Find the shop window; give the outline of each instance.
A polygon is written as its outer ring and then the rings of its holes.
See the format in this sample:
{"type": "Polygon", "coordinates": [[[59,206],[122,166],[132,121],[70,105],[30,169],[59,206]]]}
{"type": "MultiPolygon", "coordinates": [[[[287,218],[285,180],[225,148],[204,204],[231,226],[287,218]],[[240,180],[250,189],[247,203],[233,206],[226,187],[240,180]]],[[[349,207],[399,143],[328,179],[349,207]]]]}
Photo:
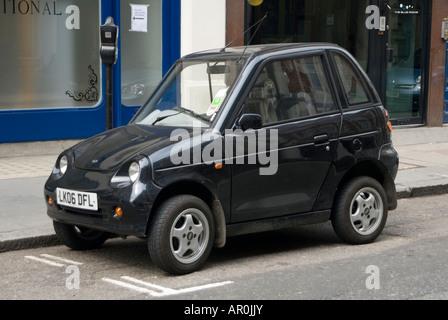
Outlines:
{"type": "Polygon", "coordinates": [[[391,5],[393,9],[389,11],[388,22],[389,27],[387,44],[388,58],[386,69],[386,94],[385,105],[389,112],[392,119],[403,118],[421,117],[423,113],[423,103],[421,100],[422,87],[423,65],[424,39],[422,31],[424,24],[422,11],[423,1],[412,0],[405,3],[396,3],[391,5]]]}
{"type": "Polygon", "coordinates": [[[99,1],[64,0],[54,1],[41,1],[2,1],[0,13],[0,50],[1,54],[0,65],[0,110],[40,109],[86,107],[92,107],[98,104],[101,99],[101,63],[99,55],[99,45],[100,5],[99,1]]]}
{"type": "Polygon", "coordinates": [[[339,73],[343,88],[342,88],[346,98],[349,105],[356,105],[366,103],[369,101],[368,95],[367,94],[357,73],[355,71],[352,65],[346,58],[339,54],[334,54],[334,58],[338,73],[339,73]]]}
{"type": "Polygon", "coordinates": [[[323,113],[333,112],[337,108],[330,90],[323,64],[322,57],[320,56],[307,57],[277,61],[272,62],[263,69],[245,101],[243,112],[261,114],[263,124],[264,124],[310,117],[323,113]]]}
{"type": "Polygon", "coordinates": [[[162,0],[153,0],[149,2],[151,4],[135,4],[135,1],[129,0],[120,0],[121,16],[121,100],[123,105],[130,106],[140,106],[144,104],[162,77],[162,0]]]}
{"type": "Polygon", "coordinates": [[[246,14],[245,25],[246,30],[257,22],[268,12],[268,17],[259,28],[253,28],[246,33],[245,43],[252,39],[251,44],[290,42],[326,42],[335,43],[345,48],[356,57],[362,68],[367,72],[369,30],[365,27],[366,16],[365,11],[372,1],[368,0],[305,0],[301,1],[293,0],[272,0],[254,4],[246,0],[245,10],[246,14]]]}

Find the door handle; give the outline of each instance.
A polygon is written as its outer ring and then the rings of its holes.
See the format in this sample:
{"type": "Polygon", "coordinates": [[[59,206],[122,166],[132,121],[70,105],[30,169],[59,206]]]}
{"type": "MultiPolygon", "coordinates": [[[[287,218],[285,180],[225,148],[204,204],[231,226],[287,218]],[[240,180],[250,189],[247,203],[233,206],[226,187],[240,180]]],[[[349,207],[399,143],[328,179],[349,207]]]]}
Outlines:
{"type": "Polygon", "coordinates": [[[317,145],[322,145],[329,144],[329,138],[327,134],[323,134],[325,135],[319,135],[314,137],[314,144],[317,145]]]}

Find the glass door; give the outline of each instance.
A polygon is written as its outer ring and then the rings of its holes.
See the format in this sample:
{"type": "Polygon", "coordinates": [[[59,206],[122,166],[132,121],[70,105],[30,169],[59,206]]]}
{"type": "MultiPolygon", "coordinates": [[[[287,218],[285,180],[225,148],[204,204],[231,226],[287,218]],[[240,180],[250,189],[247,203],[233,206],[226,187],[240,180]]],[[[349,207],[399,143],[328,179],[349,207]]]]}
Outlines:
{"type": "Polygon", "coordinates": [[[141,1],[131,0],[120,0],[119,22],[120,28],[120,55],[118,65],[119,75],[115,80],[118,86],[115,92],[117,99],[114,117],[115,126],[126,125],[132,118],[138,109],[145,103],[164,74],[171,65],[180,55],[180,0],[145,0],[141,1]]]}
{"type": "Polygon", "coordinates": [[[137,4],[132,0],[120,0],[121,14],[120,21],[121,27],[121,101],[123,106],[128,107],[141,106],[149,97],[154,88],[162,77],[162,0],[153,0],[144,4],[137,4]]]}
{"type": "Polygon", "coordinates": [[[385,101],[386,107],[390,114],[392,120],[399,120],[399,124],[422,123],[424,109],[424,105],[422,93],[422,80],[423,75],[422,71],[423,25],[423,9],[420,0],[392,0],[388,6],[388,25],[386,51],[386,94],[385,101]]]}

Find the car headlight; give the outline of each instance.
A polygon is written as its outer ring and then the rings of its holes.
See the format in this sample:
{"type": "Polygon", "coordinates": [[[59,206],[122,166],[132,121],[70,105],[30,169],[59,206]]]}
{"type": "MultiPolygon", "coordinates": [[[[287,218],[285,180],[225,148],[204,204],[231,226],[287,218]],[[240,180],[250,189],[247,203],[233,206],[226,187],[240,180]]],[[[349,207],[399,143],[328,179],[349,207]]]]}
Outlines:
{"type": "Polygon", "coordinates": [[[413,91],[420,91],[421,89],[421,76],[418,76],[415,80],[415,87],[414,85],[413,91]]]}
{"type": "Polygon", "coordinates": [[[128,162],[123,163],[121,167],[112,177],[110,181],[111,187],[116,188],[123,188],[128,187],[135,183],[139,180],[145,181],[149,178],[147,168],[149,164],[149,159],[145,158],[141,156],[138,156],[132,160],[128,162]]]}
{"type": "Polygon", "coordinates": [[[121,188],[126,187],[132,184],[136,181],[137,181],[139,177],[141,172],[141,168],[139,163],[136,161],[132,161],[129,165],[125,165],[112,177],[111,181],[111,185],[112,187],[121,188]]]}
{"type": "Polygon", "coordinates": [[[136,181],[139,177],[140,173],[140,167],[139,163],[135,162],[132,162],[129,167],[128,171],[129,177],[132,183],[136,181]]]}
{"type": "Polygon", "coordinates": [[[67,156],[65,156],[65,155],[61,157],[59,161],[59,165],[58,165],[61,175],[65,174],[65,173],[67,170],[68,165],[68,161],[67,156]]]}
{"type": "Polygon", "coordinates": [[[420,75],[415,79],[415,83],[417,84],[420,84],[421,82],[421,75],[420,75]]]}

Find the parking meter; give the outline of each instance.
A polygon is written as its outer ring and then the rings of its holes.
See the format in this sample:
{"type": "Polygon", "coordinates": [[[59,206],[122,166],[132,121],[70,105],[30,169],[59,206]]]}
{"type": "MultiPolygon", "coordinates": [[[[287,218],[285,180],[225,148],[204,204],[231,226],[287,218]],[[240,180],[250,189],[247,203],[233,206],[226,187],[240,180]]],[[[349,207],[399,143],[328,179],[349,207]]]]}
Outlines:
{"type": "Polygon", "coordinates": [[[112,65],[116,62],[118,54],[118,49],[117,44],[119,28],[115,25],[112,17],[107,17],[105,24],[100,26],[101,40],[101,47],[100,52],[101,58],[104,64],[108,64],[112,65]]]}
{"type": "Polygon", "coordinates": [[[106,69],[106,130],[113,129],[113,81],[112,66],[116,63],[118,54],[118,45],[117,47],[119,27],[115,25],[112,17],[108,17],[104,25],[101,25],[100,30],[101,46],[100,50],[100,54],[102,61],[105,65],[106,69]]]}

